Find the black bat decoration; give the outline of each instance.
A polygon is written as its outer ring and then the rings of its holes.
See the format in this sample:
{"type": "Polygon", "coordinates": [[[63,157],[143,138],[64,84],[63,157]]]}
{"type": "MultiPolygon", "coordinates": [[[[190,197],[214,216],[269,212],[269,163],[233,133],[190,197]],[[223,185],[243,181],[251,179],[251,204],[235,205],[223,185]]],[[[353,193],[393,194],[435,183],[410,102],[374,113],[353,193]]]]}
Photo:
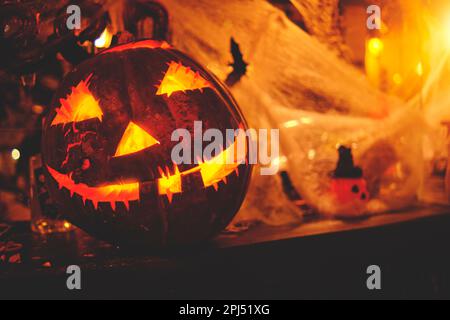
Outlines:
{"type": "Polygon", "coordinates": [[[226,80],[226,84],[231,87],[241,80],[241,78],[247,74],[248,64],[244,59],[238,43],[231,37],[231,51],[233,58],[234,62],[229,65],[233,67],[233,71],[228,76],[226,80]]]}

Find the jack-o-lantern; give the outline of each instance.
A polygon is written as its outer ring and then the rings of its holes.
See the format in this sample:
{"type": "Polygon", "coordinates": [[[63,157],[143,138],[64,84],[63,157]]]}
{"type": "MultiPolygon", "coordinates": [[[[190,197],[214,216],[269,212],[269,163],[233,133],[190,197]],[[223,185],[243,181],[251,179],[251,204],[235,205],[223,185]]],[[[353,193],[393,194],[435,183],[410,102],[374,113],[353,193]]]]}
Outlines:
{"type": "MultiPolygon", "coordinates": [[[[239,151],[230,157],[230,150],[236,151],[238,139],[224,143],[224,148],[208,159],[194,159],[188,164],[174,165],[171,154],[180,141],[172,141],[172,133],[178,129],[185,129],[194,137],[195,121],[202,121],[203,129],[219,129],[225,138],[227,129],[246,129],[246,123],[233,98],[218,80],[195,62],[167,44],[153,41],[141,41],[110,49],[80,65],[67,76],[53,103],[53,108],[46,119],[43,140],[43,156],[47,171],[49,188],[66,218],[89,233],[115,244],[126,246],[144,245],[153,248],[193,244],[209,238],[227,226],[240,207],[246,192],[251,172],[247,153],[239,159],[239,151]]],[[[210,143],[203,142],[203,148],[210,143]]]]}

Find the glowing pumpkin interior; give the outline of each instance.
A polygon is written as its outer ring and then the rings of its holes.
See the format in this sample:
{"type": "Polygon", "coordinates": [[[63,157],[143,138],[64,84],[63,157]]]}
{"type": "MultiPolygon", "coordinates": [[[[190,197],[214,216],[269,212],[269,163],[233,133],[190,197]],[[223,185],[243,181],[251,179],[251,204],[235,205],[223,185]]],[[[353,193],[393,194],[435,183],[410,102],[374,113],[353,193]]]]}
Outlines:
{"type": "Polygon", "coordinates": [[[174,92],[178,92],[180,91],[185,92],[191,90],[202,90],[206,88],[210,87],[210,85],[206,80],[202,78],[198,72],[195,72],[179,63],[171,62],[167,71],[161,83],[158,87],[157,95],[162,95],[167,94],[169,98],[174,92]]]}
{"type": "MultiPolygon", "coordinates": [[[[224,85],[206,69],[184,54],[165,43],[147,40],[114,47],[80,64],[67,75],[56,94],[44,125],[42,150],[49,191],[66,219],[89,234],[122,247],[138,245],[153,248],[191,244],[210,238],[225,228],[239,210],[248,187],[252,166],[248,164],[248,140],[246,136],[246,123],[236,103],[224,85]],[[201,156],[195,149],[197,145],[195,124],[201,120],[203,133],[210,129],[219,130],[226,139],[228,129],[239,130],[235,138],[224,140],[222,146],[216,146],[210,156],[201,156]],[[175,166],[172,155],[178,146],[184,146],[185,142],[191,149],[181,153],[185,161],[175,166]],[[191,137],[173,142],[173,133],[183,128],[191,137]]],[[[203,152],[211,144],[207,141],[202,141],[203,152]]]]}
{"type": "Polygon", "coordinates": [[[75,123],[97,118],[100,121],[102,121],[103,113],[99,105],[99,103],[93,96],[88,87],[92,74],[84,81],[81,81],[77,86],[72,89],[72,93],[65,99],[60,99],[61,107],[56,110],[57,114],[52,123],[52,126],[62,124],[75,123]]]}
{"type": "MultiPolygon", "coordinates": [[[[167,196],[169,202],[172,203],[174,194],[183,193],[182,178],[188,175],[199,173],[202,179],[205,188],[213,187],[217,191],[219,187],[219,182],[227,183],[227,177],[234,173],[239,176],[238,167],[245,163],[247,154],[239,156],[237,151],[238,147],[236,142],[215,157],[209,160],[202,162],[194,168],[181,172],[179,167],[175,165],[172,174],[168,166],[164,168],[158,167],[160,177],[157,181],[158,194],[167,196]]],[[[110,203],[113,210],[116,210],[116,203],[123,203],[129,211],[129,201],[140,201],[139,181],[130,181],[119,184],[114,184],[97,187],[91,187],[83,183],[76,183],[72,178],[72,173],[64,174],[49,166],[48,171],[61,189],[68,189],[72,197],[75,193],[82,198],[85,204],[87,200],[91,200],[96,210],[99,203],[110,203]]],[[[104,116],[98,101],[88,89],[92,74],[85,80],[80,82],[65,99],[60,100],[61,106],[56,109],[56,115],[50,126],[54,126],[71,124],[75,134],[78,130],[76,124],[87,120],[96,119],[101,122],[104,116]]],[[[200,74],[177,62],[171,62],[160,84],[156,86],[158,90],[156,95],[166,95],[170,98],[175,92],[184,92],[195,90],[201,90],[212,87],[200,74]]],[[[128,125],[117,147],[114,157],[121,157],[131,155],[160,144],[156,138],[142,127],[131,121],[128,125]]],[[[84,137],[95,132],[85,132],[80,135],[80,140],[74,143],[70,143],[67,148],[67,155],[61,167],[66,165],[70,157],[71,150],[82,146],[84,137]]],[[[240,131],[236,141],[246,141],[244,132],[240,131]]]]}
{"type": "Polygon", "coordinates": [[[115,157],[123,156],[135,153],[161,143],[150,134],[140,127],[134,123],[130,122],[123,136],[115,154],[115,157]]]}

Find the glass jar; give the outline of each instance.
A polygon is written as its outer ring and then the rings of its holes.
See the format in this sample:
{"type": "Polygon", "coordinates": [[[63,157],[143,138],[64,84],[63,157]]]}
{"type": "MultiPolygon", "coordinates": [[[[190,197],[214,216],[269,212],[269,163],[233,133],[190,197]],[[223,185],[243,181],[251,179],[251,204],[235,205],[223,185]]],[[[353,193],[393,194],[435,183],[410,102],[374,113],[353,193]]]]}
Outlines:
{"type": "Polygon", "coordinates": [[[74,227],[70,223],[61,218],[61,216],[56,205],[51,198],[45,183],[46,176],[45,178],[41,155],[37,155],[30,158],[30,195],[31,217],[31,227],[33,232],[44,234],[67,232],[73,231],[74,227]]]}

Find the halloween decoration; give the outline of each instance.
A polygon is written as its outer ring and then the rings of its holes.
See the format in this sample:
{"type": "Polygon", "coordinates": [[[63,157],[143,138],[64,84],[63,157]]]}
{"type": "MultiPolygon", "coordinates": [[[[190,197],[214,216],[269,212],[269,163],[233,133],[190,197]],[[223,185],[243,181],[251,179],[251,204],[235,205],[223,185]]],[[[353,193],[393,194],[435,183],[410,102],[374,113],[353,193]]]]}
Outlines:
{"type": "Polygon", "coordinates": [[[204,129],[219,129],[225,137],[225,129],[246,129],[246,123],[233,99],[223,85],[197,63],[164,42],[146,40],[112,48],[78,66],[67,78],[54,99],[53,108],[46,120],[43,139],[43,151],[51,194],[67,214],[67,219],[88,232],[110,242],[124,246],[146,246],[150,248],[193,244],[209,238],[227,226],[240,207],[247,189],[251,166],[246,163],[247,155],[236,154],[237,142],[229,141],[222,151],[209,159],[191,159],[191,164],[173,165],[171,153],[177,143],[170,139],[176,129],[187,129],[194,137],[194,121],[202,121],[204,129]]]}
{"type": "Polygon", "coordinates": [[[233,63],[230,64],[233,70],[228,76],[226,80],[226,84],[231,87],[238,82],[242,77],[246,75],[248,66],[248,63],[244,59],[238,43],[231,37],[230,46],[231,51],[233,58],[233,63]]]}
{"type": "Polygon", "coordinates": [[[352,153],[350,148],[342,146],[339,149],[339,159],[337,167],[333,174],[331,187],[331,191],[335,197],[337,202],[336,206],[345,208],[341,214],[347,216],[351,216],[355,213],[358,214],[363,211],[369,199],[366,182],[363,178],[363,173],[361,168],[355,167],[352,153]]]}
{"type": "MultiPolygon", "coordinates": [[[[198,60],[207,65],[224,81],[228,76],[230,59],[229,46],[230,39],[239,35],[239,48],[246,62],[251,66],[244,77],[231,88],[252,128],[280,129],[281,153],[287,159],[283,169],[288,173],[296,190],[311,208],[325,216],[341,216],[345,208],[336,204],[336,197],[329,191],[332,180],[330,174],[335,168],[338,161],[337,148],[342,145],[351,146],[356,163],[363,169],[369,192],[369,202],[351,215],[362,215],[404,208],[409,206],[417,200],[417,193],[420,188],[422,169],[421,135],[423,126],[422,115],[419,111],[419,99],[413,99],[408,103],[383,93],[372,86],[364,75],[327,47],[337,42],[333,41],[325,45],[317,41],[332,28],[321,31],[323,19],[330,19],[330,26],[335,26],[333,13],[338,8],[331,8],[337,1],[300,1],[306,5],[300,7],[306,15],[309,34],[290,21],[284,13],[262,0],[248,1],[230,0],[225,3],[205,0],[192,1],[189,6],[178,0],[165,0],[164,4],[171,16],[172,42],[198,60]],[[388,152],[379,153],[379,146],[385,146],[388,152]],[[208,39],[207,49],[203,39],[208,39]],[[188,14],[194,10],[195,17],[188,14]]],[[[262,221],[300,223],[302,211],[291,207],[291,201],[282,196],[281,184],[275,176],[253,180],[246,202],[236,221],[256,218],[262,221]],[[271,218],[267,217],[266,202],[272,202],[271,218]]]]}

